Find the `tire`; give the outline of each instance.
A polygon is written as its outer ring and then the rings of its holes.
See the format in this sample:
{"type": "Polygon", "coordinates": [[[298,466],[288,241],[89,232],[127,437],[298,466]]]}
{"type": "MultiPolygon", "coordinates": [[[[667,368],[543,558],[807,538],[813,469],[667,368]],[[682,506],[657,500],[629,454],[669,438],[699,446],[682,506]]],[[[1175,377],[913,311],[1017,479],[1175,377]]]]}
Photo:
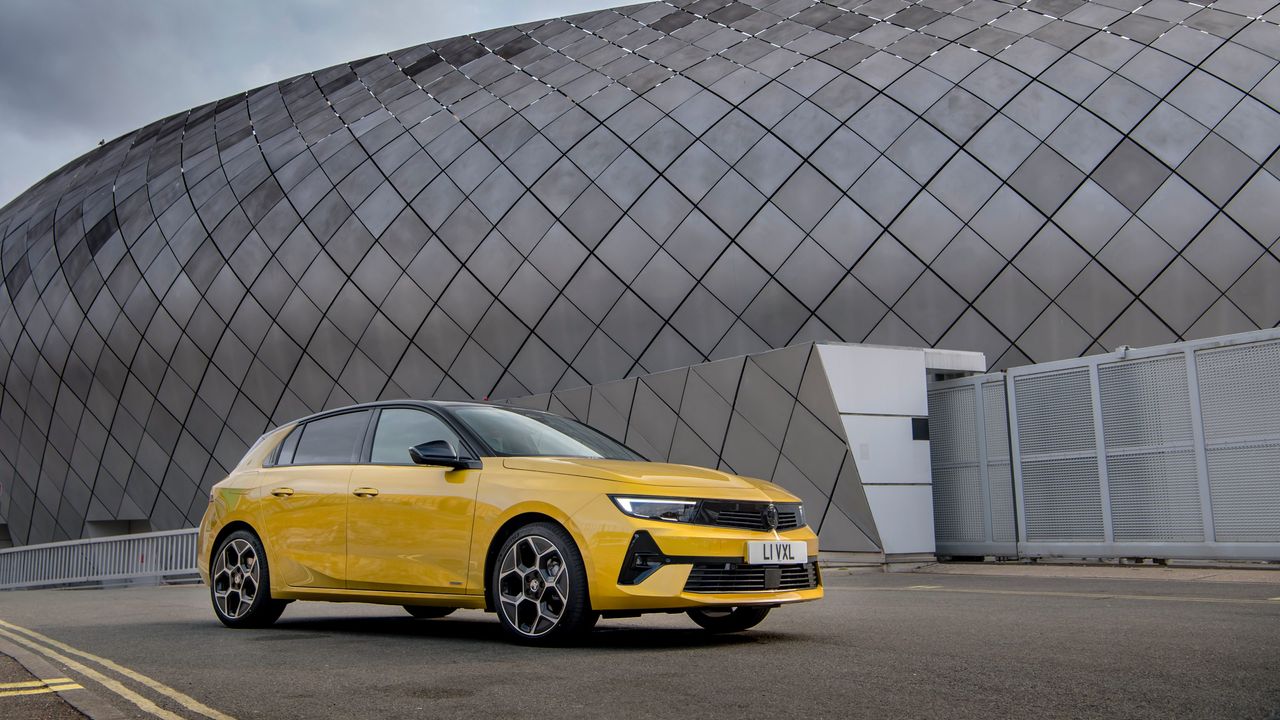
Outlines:
{"type": "Polygon", "coordinates": [[[599,616],[591,609],[586,572],[581,555],[571,536],[560,526],[546,522],[537,522],[521,527],[505,540],[496,557],[490,579],[492,605],[509,637],[517,642],[534,645],[556,645],[581,637],[593,627],[599,616]]]}
{"type": "Polygon", "coordinates": [[[456,608],[444,607],[422,606],[407,605],[403,608],[415,618],[422,619],[435,619],[442,618],[449,615],[454,612],[456,608]]]}
{"type": "Polygon", "coordinates": [[[735,608],[715,609],[689,609],[688,614],[692,620],[706,630],[713,633],[728,633],[744,631],[758,625],[769,614],[770,608],[766,607],[740,606],[735,608]]]}
{"type": "Polygon", "coordinates": [[[269,568],[265,551],[256,534],[246,530],[237,530],[223,539],[211,560],[210,569],[210,586],[211,600],[215,614],[224,625],[233,628],[257,628],[269,626],[279,618],[288,602],[271,598],[269,568]]]}

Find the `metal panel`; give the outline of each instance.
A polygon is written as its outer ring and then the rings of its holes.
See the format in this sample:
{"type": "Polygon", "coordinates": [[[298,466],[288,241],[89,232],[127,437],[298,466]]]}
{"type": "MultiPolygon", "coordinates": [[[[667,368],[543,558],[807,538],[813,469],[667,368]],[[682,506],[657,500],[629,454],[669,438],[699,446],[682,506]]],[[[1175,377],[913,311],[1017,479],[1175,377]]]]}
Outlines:
{"type": "Polygon", "coordinates": [[[982,497],[982,480],[980,468],[975,463],[970,466],[935,469],[933,476],[933,498],[936,542],[941,544],[955,542],[978,543],[986,541],[986,535],[982,497]]]}
{"type": "Polygon", "coordinates": [[[1105,537],[1097,464],[1095,456],[1033,460],[1024,460],[1022,464],[1022,502],[1024,509],[1026,539],[1030,541],[1102,541],[1105,537]]]}
{"type": "Polygon", "coordinates": [[[1106,364],[1099,367],[1099,379],[1107,450],[1176,444],[1189,446],[1192,439],[1185,360],[1180,354],[1147,360],[1106,364]]]}
{"type": "Polygon", "coordinates": [[[1110,494],[1115,540],[1119,542],[1202,541],[1204,537],[1195,456],[1191,449],[1179,452],[1159,451],[1108,456],[1108,466],[1110,494]]]}
{"type": "Polygon", "coordinates": [[[1206,442],[1210,444],[1250,437],[1280,436],[1280,383],[1275,382],[1280,375],[1280,340],[1196,351],[1201,389],[1201,401],[1206,442]]]}
{"type": "Polygon", "coordinates": [[[1264,444],[1250,444],[1208,449],[1208,462],[1216,540],[1223,542],[1234,541],[1280,543],[1280,443],[1273,442],[1264,444]]]}
{"type": "Polygon", "coordinates": [[[1009,378],[1014,387],[1019,465],[1016,481],[1021,512],[1023,541],[1104,541],[1106,533],[1099,476],[1096,429],[1090,368],[1086,367],[1009,378]]]}
{"type": "Polygon", "coordinates": [[[1205,539],[1200,499],[1196,456],[1194,450],[1186,360],[1182,352],[1164,357],[1100,365],[1098,370],[1107,456],[1108,483],[1115,542],[1170,541],[1201,541],[1205,539]]]}
{"type": "Polygon", "coordinates": [[[1026,456],[1071,453],[1092,453],[1095,447],[1095,432],[1090,395],[1089,372],[1087,368],[1033,375],[1014,380],[1016,387],[1019,441],[1021,453],[1026,456]]]}
{"type": "Polygon", "coordinates": [[[976,421],[976,389],[971,384],[947,389],[933,390],[928,395],[930,419],[929,445],[933,470],[933,496],[936,541],[940,543],[957,542],[984,542],[987,538],[978,441],[979,427],[976,421]]]}
{"type": "Polygon", "coordinates": [[[988,474],[990,483],[992,534],[992,540],[997,543],[1007,543],[1011,548],[1017,539],[1016,514],[1014,496],[1012,470],[1008,461],[994,462],[988,464],[988,474]]]}
{"type": "Polygon", "coordinates": [[[936,543],[938,555],[1011,556],[1015,554],[1016,534],[1003,374],[992,374],[934,383],[929,390],[930,446],[933,463],[933,483],[936,543]]]}
{"type": "Polygon", "coordinates": [[[1280,369],[1280,341],[1273,340],[1230,347],[1212,348],[1198,351],[1195,358],[1201,385],[1201,402],[1213,523],[1218,541],[1280,543],[1280,385],[1275,381],[1280,369]]]}
{"type": "Polygon", "coordinates": [[[1010,463],[1009,422],[1004,378],[1002,374],[998,380],[982,382],[986,459],[992,540],[997,543],[1014,543],[1017,538],[1016,517],[1012,471],[1010,463]]]}
{"type": "Polygon", "coordinates": [[[1199,341],[1138,349],[1126,348],[1104,355],[1011,369],[1007,376],[1014,489],[1021,533],[1018,551],[1021,556],[1132,557],[1219,559],[1280,559],[1280,386],[1274,380],[1280,372],[1280,331],[1264,330],[1199,341]]]}

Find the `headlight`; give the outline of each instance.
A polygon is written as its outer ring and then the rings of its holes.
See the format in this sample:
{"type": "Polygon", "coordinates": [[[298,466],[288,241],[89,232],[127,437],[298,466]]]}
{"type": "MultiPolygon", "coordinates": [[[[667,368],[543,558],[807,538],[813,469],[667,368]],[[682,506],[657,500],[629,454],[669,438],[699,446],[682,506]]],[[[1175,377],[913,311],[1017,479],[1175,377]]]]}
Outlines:
{"type": "Polygon", "coordinates": [[[674,522],[690,522],[696,514],[699,501],[691,499],[665,498],[638,496],[614,496],[609,497],[623,513],[633,517],[674,522]]]}

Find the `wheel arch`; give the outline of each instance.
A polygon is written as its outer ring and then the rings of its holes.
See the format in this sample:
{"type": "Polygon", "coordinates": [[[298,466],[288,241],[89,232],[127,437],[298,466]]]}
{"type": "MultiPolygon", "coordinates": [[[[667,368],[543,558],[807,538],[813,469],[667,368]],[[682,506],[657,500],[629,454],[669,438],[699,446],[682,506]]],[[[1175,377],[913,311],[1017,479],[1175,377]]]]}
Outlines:
{"type": "Polygon", "coordinates": [[[587,577],[588,601],[590,600],[590,574],[591,561],[586,552],[584,543],[580,535],[570,523],[538,509],[531,509],[516,514],[506,520],[491,537],[485,556],[483,581],[484,585],[485,609],[489,611],[497,610],[493,600],[492,571],[502,546],[511,535],[521,528],[532,523],[543,522],[552,524],[564,530],[575,544],[584,563],[587,577]]]}
{"type": "MultiPolygon", "coordinates": [[[[245,530],[251,533],[258,538],[259,542],[263,542],[261,534],[252,526],[249,523],[242,520],[234,520],[229,522],[221,528],[210,545],[208,551],[206,559],[212,569],[213,559],[215,554],[225,538],[238,530],[245,530]]],[[[266,551],[265,543],[263,543],[263,550],[266,551]]]]}

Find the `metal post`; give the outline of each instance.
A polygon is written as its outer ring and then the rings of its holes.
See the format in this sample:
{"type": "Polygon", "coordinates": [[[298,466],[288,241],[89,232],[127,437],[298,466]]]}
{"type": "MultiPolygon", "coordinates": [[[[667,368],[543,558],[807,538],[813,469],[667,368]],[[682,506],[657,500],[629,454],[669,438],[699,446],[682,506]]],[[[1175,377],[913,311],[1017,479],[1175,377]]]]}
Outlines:
{"type": "Polygon", "coordinates": [[[975,435],[977,446],[977,459],[979,467],[985,538],[986,543],[994,544],[995,540],[994,536],[992,515],[993,511],[990,488],[990,480],[987,463],[988,459],[985,420],[985,399],[983,391],[983,382],[980,378],[971,382],[970,390],[974,395],[975,418],[976,422],[975,435]]]}
{"type": "Polygon", "coordinates": [[[1190,413],[1193,436],[1193,446],[1195,453],[1203,526],[1204,542],[1216,542],[1210,483],[1207,464],[1207,450],[1202,417],[1197,360],[1195,350],[1188,347],[1183,353],[1186,364],[1190,413]]]}
{"type": "Polygon", "coordinates": [[[1089,362],[1089,379],[1097,459],[1098,477],[1104,537],[1104,542],[1110,544],[1115,542],[1110,503],[1109,482],[1099,380],[1098,373],[1098,362],[1089,362]]]}
{"type": "Polygon", "coordinates": [[[1020,558],[1022,554],[1019,545],[1027,543],[1026,520],[1021,462],[1020,439],[1017,420],[1015,378],[1011,371],[1005,374],[1007,418],[1009,432],[1011,473],[1013,480],[1016,540],[1016,553],[1020,558]]]}

